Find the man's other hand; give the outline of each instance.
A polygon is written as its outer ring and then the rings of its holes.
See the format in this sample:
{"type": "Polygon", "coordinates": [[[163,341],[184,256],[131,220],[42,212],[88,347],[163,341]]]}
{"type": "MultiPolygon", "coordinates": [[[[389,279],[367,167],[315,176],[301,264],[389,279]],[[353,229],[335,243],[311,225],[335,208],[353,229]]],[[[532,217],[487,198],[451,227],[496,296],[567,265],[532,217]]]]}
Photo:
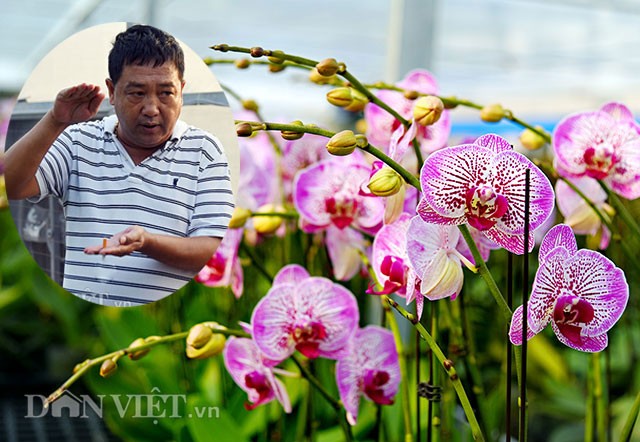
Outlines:
{"type": "Polygon", "coordinates": [[[83,83],[79,85],[64,89],[57,94],[51,114],[55,122],[68,125],[91,120],[97,113],[100,105],[105,97],[100,91],[100,86],[83,83]]]}
{"type": "Polygon", "coordinates": [[[85,248],[84,252],[87,254],[96,254],[122,256],[128,255],[135,251],[139,250],[145,245],[146,232],[141,226],[131,226],[121,232],[117,233],[105,241],[105,244],[85,248]]]}

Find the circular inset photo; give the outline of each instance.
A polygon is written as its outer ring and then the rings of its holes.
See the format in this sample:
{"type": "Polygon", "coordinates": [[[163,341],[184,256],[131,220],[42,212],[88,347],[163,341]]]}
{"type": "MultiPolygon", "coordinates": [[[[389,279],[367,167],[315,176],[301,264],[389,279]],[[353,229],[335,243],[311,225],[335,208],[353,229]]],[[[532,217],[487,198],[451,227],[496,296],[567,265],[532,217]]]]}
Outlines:
{"type": "Polygon", "coordinates": [[[100,25],[78,32],[55,47],[35,68],[22,89],[10,121],[5,158],[5,178],[12,214],[26,247],[44,271],[71,294],[97,304],[125,307],[146,304],[169,296],[192,279],[214,253],[226,231],[233,209],[240,162],[232,111],[214,75],[198,55],[173,36],[155,27],[121,22],[100,25]]]}

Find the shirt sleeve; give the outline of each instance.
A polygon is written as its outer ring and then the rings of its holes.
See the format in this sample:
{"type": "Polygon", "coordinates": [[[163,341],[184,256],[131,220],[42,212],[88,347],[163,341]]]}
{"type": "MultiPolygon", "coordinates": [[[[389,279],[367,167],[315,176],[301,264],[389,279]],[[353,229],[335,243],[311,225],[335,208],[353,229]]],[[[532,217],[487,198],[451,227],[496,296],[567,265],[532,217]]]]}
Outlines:
{"type": "Polygon", "coordinates": [[[73,154],[72,151],[73,141],[67,129],[54,142],[45,155],[36,172],[35,176],[40,190],[40,195],[29,200],[36,202],[41,200],[48,195],[53,195],[62,199],[66,196],[73,154]]]}
{"type": "Polygon", "coordinates": [[[234,207],[234,199],[232,191],[228,162],[221,143],[216,137],[211,136],[204,140],[201,170],[198,178],[194,210],[190,223],[188,236],[208,236],[222,238],[226,232],[234,207]]]}

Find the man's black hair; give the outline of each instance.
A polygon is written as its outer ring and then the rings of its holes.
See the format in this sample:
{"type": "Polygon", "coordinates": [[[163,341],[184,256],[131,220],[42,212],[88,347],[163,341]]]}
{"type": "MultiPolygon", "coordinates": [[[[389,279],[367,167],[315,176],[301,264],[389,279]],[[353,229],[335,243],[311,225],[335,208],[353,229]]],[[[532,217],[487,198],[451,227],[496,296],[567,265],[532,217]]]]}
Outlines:
{"type": "Polygon", "coordinates": [[[178,70],[179,78],[183,80],[184,70],[184,54],[179,44],[173,36],[157,28],[146,25],[134,25],[117,35],[108,58],[108,66],[110,78],[115,85],[121,76],[124,66],[133,64],[142,65],[152,64],[155,68],[167,62],[173,63],[178,70]]]}

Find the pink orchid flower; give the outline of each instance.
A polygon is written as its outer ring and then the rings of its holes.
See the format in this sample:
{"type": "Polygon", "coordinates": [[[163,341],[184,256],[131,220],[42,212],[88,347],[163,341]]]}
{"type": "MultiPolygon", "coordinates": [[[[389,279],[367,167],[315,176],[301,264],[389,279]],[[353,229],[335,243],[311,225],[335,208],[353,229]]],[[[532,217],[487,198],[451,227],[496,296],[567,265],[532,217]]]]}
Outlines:
{"type": "Polygon", "coordinates": [[[560,175],[567,177],[579,177],[586,176],[605,181],[614,192],[628,199],[640,198],[640,126],[635,122],[632,112],[621,103],[607,103],[597,111],[577,113],[566,117],[556,127],[553,134],[553,144],[555,155],[555,165],[560,175]]]}
{"type": "MultiPolygon", "coordinates": [[[[482,232],[490,239],[505,249],[518,254],[524,253],[524,185],[526,168],[530,169],[530,209],[529,214],[531,232],[544,223],[553,210],[554,194],[549,180],[527,157],[515,151],[505,139],[493,134],[480,136],[474,143],[445,148],[430,155],[425,162],[421,172],[423,196],[417,209],[419,214],[426,222],[447,225],[458,225],[466,223],[482,232]]],[[[529,250],[533,249],[535,242],[531,234],[529,244],[529,250]]]]}
{"type": "MultiPolygon", "coordinates": [[[[392,135],[400,124],[394,117],[373,103],[368,103],[364,111],[364,117],[367,123],[366,135],[371,144],[384,150],[389,146],[392,135]]],[[[426,155],[445,146],[450,133],[451,127],[449,112],[445,110],[438,121],[430,126],[417,128],[417,135],[422,151],[426,155]]],[[[402,88],[428,94],[437,94],[437,86],[435,78],[426,70],[415,70],[408,73],[397,85],[402,88]]],[[[376,95],[406,119],[411,119],[414,102],[404,97],[402,93],[389,90],[379,90],[376,95]]]]}
{"type": "Polygon", "coordinates": [[[381,223],[384,210],[384,206],[380,198],[367,197],[359,193],[362,183],[368,179],[370,171],[369,167],[361,163],[345,161],[341,158],[334,158],[321,161],[299,172],[296,177],[294,185],[294,204],[301,217],[301,226],[307,231],[321,231],[332,225],[340,229],[352,226],[370,232],[375,232],[381,223]]]}
{"type": "Polygon", "coordinates": [[[395,293],[402,296],[406,296],[408,292],[412,292],[416,282],[416,276],[409,264],[409,259],[407,253],[407,232],[412,216],[404,212],[397,220],[392,223],[384,225],[376,235],[372,244],[371,263],[378,282],[383,288],[379,291],[370,291],[374,294],[388,294],[395,293]]]}
{"type": "Polygon", "coordinates": [[[352,340],[347,355],[338,361],[336,365],[336,379],[341,399],[347,412],[347,419],[352,426],[356,424],[360,400],[362,396],[378,404],[389,405],[393,403],[401,379],[397,352],[393,335],[390,331],[377,326],[370,325],[357,331],[352,340]]]}
{"type": "Polygon", "coordinates": [[[253,312],[251,321],[254,340],[262,352],[270,359],[283,360],[297,350],[309,358],[316,358],[320,356],[332,359],[337,359],[344,355],[345,347],[358,325],[359,313],[356,298],[350,291],[326,278],[310,276],[301,266],[283,267],[284,276],[276,276],[272,287],[256,306],[253,312]]]}
{"type": "MultiPolygon", "coordinates": [[[[623,272],[604,256],[594,251],[586,249],[578,250],[574,234],[568,225],[561,224],[552,228],[543,239],[539,252],[540,265],[536,274],[528,304],[527,321],[527,339],[530,339],[551,323],[553,330],[560,342],[572,348],[587,352],[595,352],[603,350],[608,344],[607,333],[623,314],[628,300],[629,288],[623,272]]],[[[522,305],[514,311],[509,333],[511,342],[516,345],[522,345],[522,305]]]]}
{"type": "Polygon", "coordinates": [[[407,252],[410,263],[420,281],[419,293],[428,299],[435,300],[450,297],[454,299],[460,292],[464,279],[462,264],[475,271],[475,266],[456,249],[461,234],[455,226],[441,225],[426,223],[418,215],[411,219],[407,232],[407,252]]]}
{"type": "Polygon", "coordinates": [[[246,410],[252,410],[261,405],[276,399],[281,403],[285,412],[290,413],[292,409],[289,397],[282,382],[274,376],[276,372],[283,372],[274,367],[281,362],[266,358],[260,351],[253,340],[246,338],[232,337],[228,338],[223,353],[223,357],[226,369],[236,384],[248,394],[248,401],[245,405],[246,410]]]}
{"type": "MultiPolygon", "coordinates": [[[[580,235],[589,235],[594,237],[600,234],[599,249],[607,249],[611,236],[609,229],[603,224],[601,219],[583,198],[579,195],[564,181],[558,180],[556,184],[555,190],[557,198],[557,205],[560,212],[565,219],[564,222],[572,228],[574,233],[580,235]]],[[[579,178],[569,179],[583,194],[587,196],[596,207],[607,216],[613,214],[613,210],[606,202],[607,194],[595,179],[586,176],[579,178]]]]}
{"type": "Polygon", "coordinates": [[[242,239],[243,229],[227,229],[225,235],[216,251],[206,264],[195,277],[196,281],[210,287],[231,286],[232,291],[237,299],[243,294],[243,270],[238,255],[238,251],[239,245],[242,239]]]}

